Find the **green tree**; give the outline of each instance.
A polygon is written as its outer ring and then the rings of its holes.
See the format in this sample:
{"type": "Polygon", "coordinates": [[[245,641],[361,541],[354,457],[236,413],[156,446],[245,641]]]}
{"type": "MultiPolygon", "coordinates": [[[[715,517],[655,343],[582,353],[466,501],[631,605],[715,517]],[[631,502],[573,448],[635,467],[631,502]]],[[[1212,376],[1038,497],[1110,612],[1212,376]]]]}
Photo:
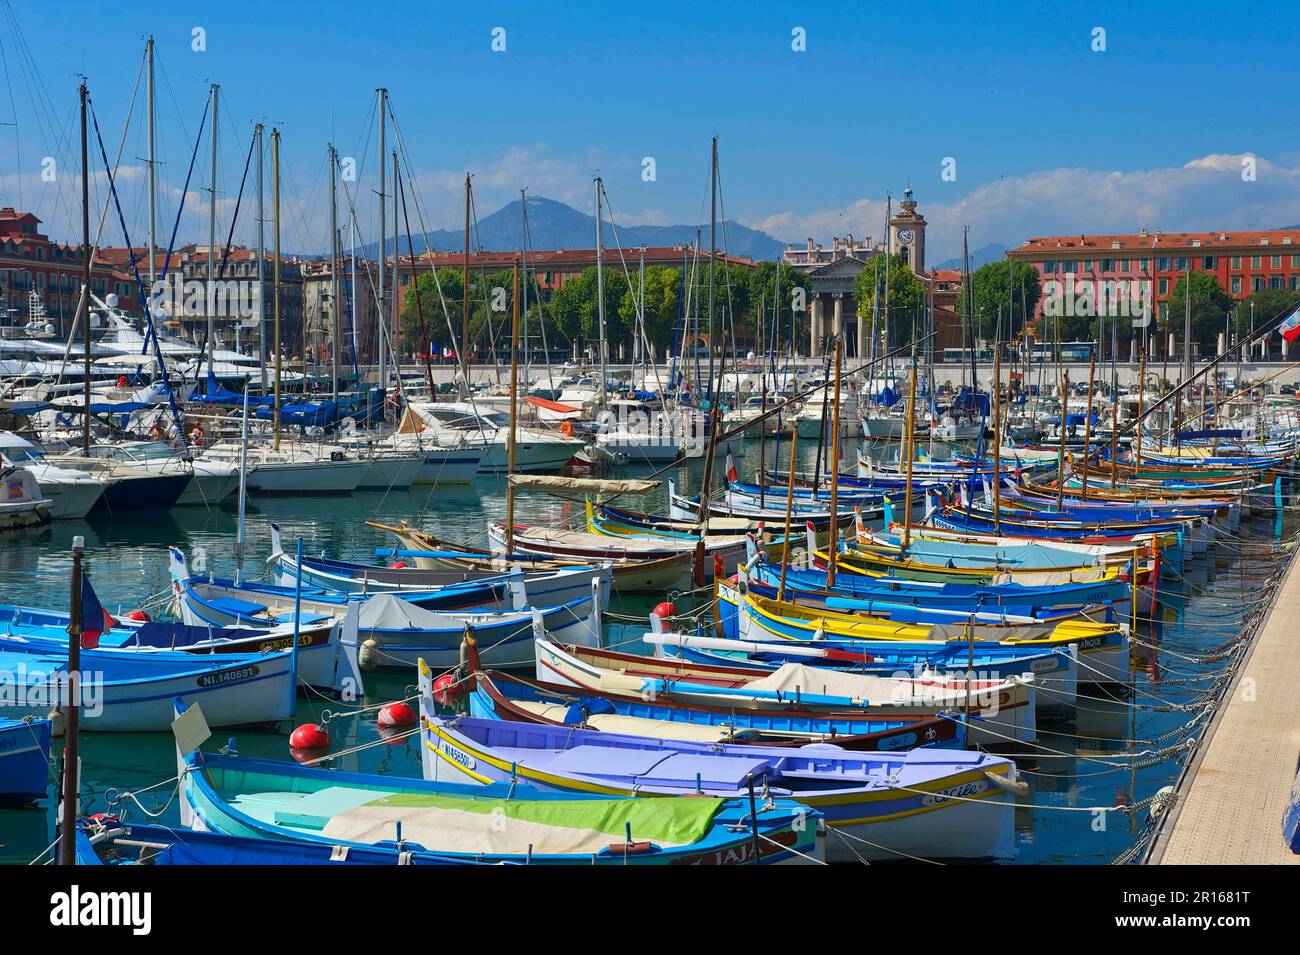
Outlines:
{"type": "Polygon", "coordinates": [[[1240,334],[1249,334],[1270,324],[1274,327],[1300,304],[1300,291],[1295,291],[1280,289],[1263,289],[1253,293],[1245,299],[1236,303],[1235,330],[1240,334]]]}
{"type": "MultiPolygon", "coordinates": [[[[766,315],[761,321],[762,327],[770,333],[774,313],[777,326],[775,346],[778,351],[783,349],[791,332],[788,323],[793,313],[796,326],[794,332],[797,341],[805,340],[807,333],[809,292],[810,282],[808,274],[784,262],[760,261],[746,275],[750,308],[750,323],[757,332],[760,322],[758,314],[760,307],[766,315]],[[805,304],[799,312],[792,311],[798,289],[803,291],[798,300],[805,304]],[[780,306],[774,309],[773,304],[778,295],[778,272],[780,306]]],[[[759,353],[765,351],[772,342],[760,342],[759,353]]]]}
{"type": "Polygon", "coordinates": [[[890,347],[896,347],[911,340],[914,327],[919,330],[926,298],[926,289],[899,254],[888,256],[878,255],[871,258],[855,280],[853,294],[858,314],[870,318],[879,293],[881,310],[884,306],[886,269],[888,277],[888,320],[890,347]]]}
{"type": "MultiPolygon", "coordinates": [[[[1023,328],[1026,316],[1032,316],[1041,294],[1039,273],[1030,263],[1003,259],[986,263],[970,275],[977,336],[991,341],[995,334],[999,333],[998,320],[1001,316],[1000,337],[1004,342],[1019,334],[1023,328]]],[[[958,313],[966,320],[967,296],[963,294],[958,297],[958,313]]],[[[1076,335],[1063,324],[1062,334],[1072,338],[1076,335]]]]}
{"type": "MultiPolygon", "coordinates": [[[[550,303],[550,310],[559,331],[571,340],[596,340],[599,336],[598,285],[596,267],[587,268],[575,279],[569,280],[553,294],[550,303]]],[[[622,300],[628,293],[628,284],[621,271],[606,269],[604,285],[605,297],[605,336],[610,345],[611,355],[616,353],[616,346],[630,335],[630,323],[626,321],[620,308],[622,300]]]]}
{"type": "Polygon", "coordinates": [[[1193,272],[1178,281],[1166,305],[1161,309],[1160,326],[1166,333],[1173,331],[1181,341],[1184,325],[1188,286],[1190,286],[1192,340],[1204,346],[1214,345],[1235,302],[1211,272],[1193,272]]]}
{"type": "MultiPolygon", "coordinates": [[[[661,351],[673,347],[681,296],[682,269],[676,267],[662,266],[648,266],[645,271],[645,319],[646,335],[654,346],[661,351]]],[[[640,276],[633,274],[633,285],[628,286],[619,304],[619,316],[629,332],[635,330],[640,276]]]]}

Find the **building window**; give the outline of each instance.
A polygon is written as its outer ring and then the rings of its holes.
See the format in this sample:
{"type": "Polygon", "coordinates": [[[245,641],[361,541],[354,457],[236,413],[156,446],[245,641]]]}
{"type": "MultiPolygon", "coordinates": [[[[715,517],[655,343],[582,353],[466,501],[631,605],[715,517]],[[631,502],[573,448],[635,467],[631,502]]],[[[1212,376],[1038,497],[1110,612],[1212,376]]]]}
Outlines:
{"type": "Polygon", "coordinates": [[[1284,280],[1282,276],[1272,276],[1269,280],[1269,288],[1272,289],[1280,290],[1284,288],[1284,280]]]}
{"type": "Polygon", "coordinates": [[[1124,272],[1128,272],[1130,268],[1130,260],[1124,259],[1120,261],[1120,271],[1124,272]]]}
{"type": "Polygon", "coordinates": [[[1202,259],[1202,269],[1207,270],[1213,270],[1215,267],[1215,256],[1204,256],[1202,259]]]}
{"type": "Polygon", "coordinates": [[[1139,264],[1140,270],[1144,272],[1148,270],[1149,266],[1149,259],[1144,258],[1139,260],[1139,264]]]}
{"type": "Polygon", "coordinates": [[[1168,279],[1163,277],[1159,279],[1159,294],[1168,294],[1168,279]]]}
{"type": "Polygon", "coordinates": [[[1282,257],[1279,253],[1271,256],[1271,267],[1275,269],[1281,268],[1281,261],[1282,257]]]}
{"type": "Polygon", "coordinates": [[[1157,257],[1155,261],[1155,267],[1157,271],[1167,271],[1170,266],[1170,259],[1167,257],[1157,257]]]}
{"type": "Polygon", "coordinates": [[[1082,265],[1082,272],[1088,273],[1092,271],[1092,260],[1083,260],[1082,265]]]}
{"type": "Polygon", "coordinates": [[[1242,256],[1238,255],[1231,256],[1231,262],[1230,264],[1232,269],[1240,269],[1242,262],[1242,256]]]}
{"type": "Polygon", "coordinates": [[[1251,268],[1261,268],[1261,255],[1253,255],[1251,258],[1251,268]]]}
{"type": "Polygon", "coordinates": [[[1289,283],[1289,288],[1293,291],[1300,290],[1300,276],[1291,276],[1289,283]]]}
{"type": "Polygon", "coordinates": [[[1264,283],[1265,281],[1263,276],[1252,276],[1252,291],[1259,291],[1263,290],[1265,286],[1264,283]]]}
{"type": "Polygon", "coordinates": [[[1241,291],[1241,276],[1233,276],[1231,279],[1231,292],[1238,295],[1241,291]]]}
{"type": "Polygon", "coordinates": [[[1188,269],[1188,257],[1177,257],[1176,259],[1175,268],[1180,271],[1184,271],[1188,269]]]}
{"type": "Polygon", "coordinates": [[[1114,265],[1114,260],[1110,259],[1102,259],[1100,262],[1100,270],[1104,273],[1113,271],[1114,265]]]}
{"type": "Polygon", "coordinates": [[[1077,263],[1073,260],[1061,260],[1061,271],[1064,273],[1071,273],[1075,272],[1077,263]]]}

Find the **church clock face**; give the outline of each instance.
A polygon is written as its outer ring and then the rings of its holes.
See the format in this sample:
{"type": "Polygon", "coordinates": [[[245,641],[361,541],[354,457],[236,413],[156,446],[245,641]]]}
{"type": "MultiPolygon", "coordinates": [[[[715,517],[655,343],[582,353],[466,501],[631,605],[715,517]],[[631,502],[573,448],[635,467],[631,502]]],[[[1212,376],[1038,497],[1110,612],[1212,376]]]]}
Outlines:
{"type": "Polygon", "coordinates": [[[913,235],[912,230],[904,228],[899,230],[898,234],[898,238],[901,243],[907,243],[911,242],[913,235]]]}

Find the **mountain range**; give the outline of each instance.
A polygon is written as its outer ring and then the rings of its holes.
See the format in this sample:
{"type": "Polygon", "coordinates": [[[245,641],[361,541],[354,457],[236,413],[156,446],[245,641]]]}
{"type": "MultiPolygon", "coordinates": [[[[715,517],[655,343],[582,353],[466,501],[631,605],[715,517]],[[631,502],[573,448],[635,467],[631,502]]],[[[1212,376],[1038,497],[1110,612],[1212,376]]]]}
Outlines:
{"type": "MultiPolygon", "coordinates": [[[[971,272],[985,264],[1003,259],[1008,246],[997,243],[990,243],[969,253],[971,272]]],[[[939,263],[933,268],[960,270],[962,266],[962,256],[958,256],[939,263]]]]}
{"type": "MultiPolygon", "coordinates": [[[[595,244],[595,218],[564,203],[539,196],[528,196],[527,202],[530,248],[538,250],[573,249],[592,249],[595,244]]],[[[603,239],[607,250],[620,246],[626,251],[641,246],[665,246],[694,243],[698,226],[691,225],[619,225],[615,231],[607,221],[603,226],[603,239]]],[[[783,242],[763,232],[730,220],[717,224],[718,246],[729,254],[759,260],[777,260],[786,246],[783,242]]],[[[477,222],[477,240],[472,237],[471,248],[487,251],[511,251],[520,248],[521,217],[518,202],[506,205],[477,222]]],[[[434,230],[428,233],[428,245],[421,234],[412,237],[415,253],[423,252],[429,246],[438,251],[456,251],[464,248],[463,228],[434,230]]],[[[378,242],[366,246],[360,252],[367,257],[375,257],[378,242]]],[[[709,229],[707,223],[700,229],[701,243],[707,247],[709,229]]],[[[408,251],[407,237],[403,235],[398,240],[402,255],[408,251]]],[[[392,254],[392,238],[385,243],[385,253],[392,254]]]]}

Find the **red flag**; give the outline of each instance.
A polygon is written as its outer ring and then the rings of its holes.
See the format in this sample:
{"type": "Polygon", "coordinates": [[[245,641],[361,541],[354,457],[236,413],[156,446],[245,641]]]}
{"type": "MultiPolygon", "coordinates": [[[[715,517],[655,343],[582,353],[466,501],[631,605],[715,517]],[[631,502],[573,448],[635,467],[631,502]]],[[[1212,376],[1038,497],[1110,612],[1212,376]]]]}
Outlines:
{"type": "Polygon", "coordinates": [[[738,473],[734,465],[732,454],[728,452],[726,460],[726,477],[729,482],[736,482],[738,479],[738,473]]]}
{"type": "Polygon", "coordinates": [[[1300,336],[1300,309],[1296,309],[1279,325],[1278,331],[1287,342],[1290,343],[1300,336]]]}
{"type": "Polygon", "coordinates": [[[93,649],[98,646],[100,634],[118,624],[116,620],[103,608],[94,591],[88,576],[82,575],[81,617],[82,629],[80,643],[82,649],[93,649]]]}

